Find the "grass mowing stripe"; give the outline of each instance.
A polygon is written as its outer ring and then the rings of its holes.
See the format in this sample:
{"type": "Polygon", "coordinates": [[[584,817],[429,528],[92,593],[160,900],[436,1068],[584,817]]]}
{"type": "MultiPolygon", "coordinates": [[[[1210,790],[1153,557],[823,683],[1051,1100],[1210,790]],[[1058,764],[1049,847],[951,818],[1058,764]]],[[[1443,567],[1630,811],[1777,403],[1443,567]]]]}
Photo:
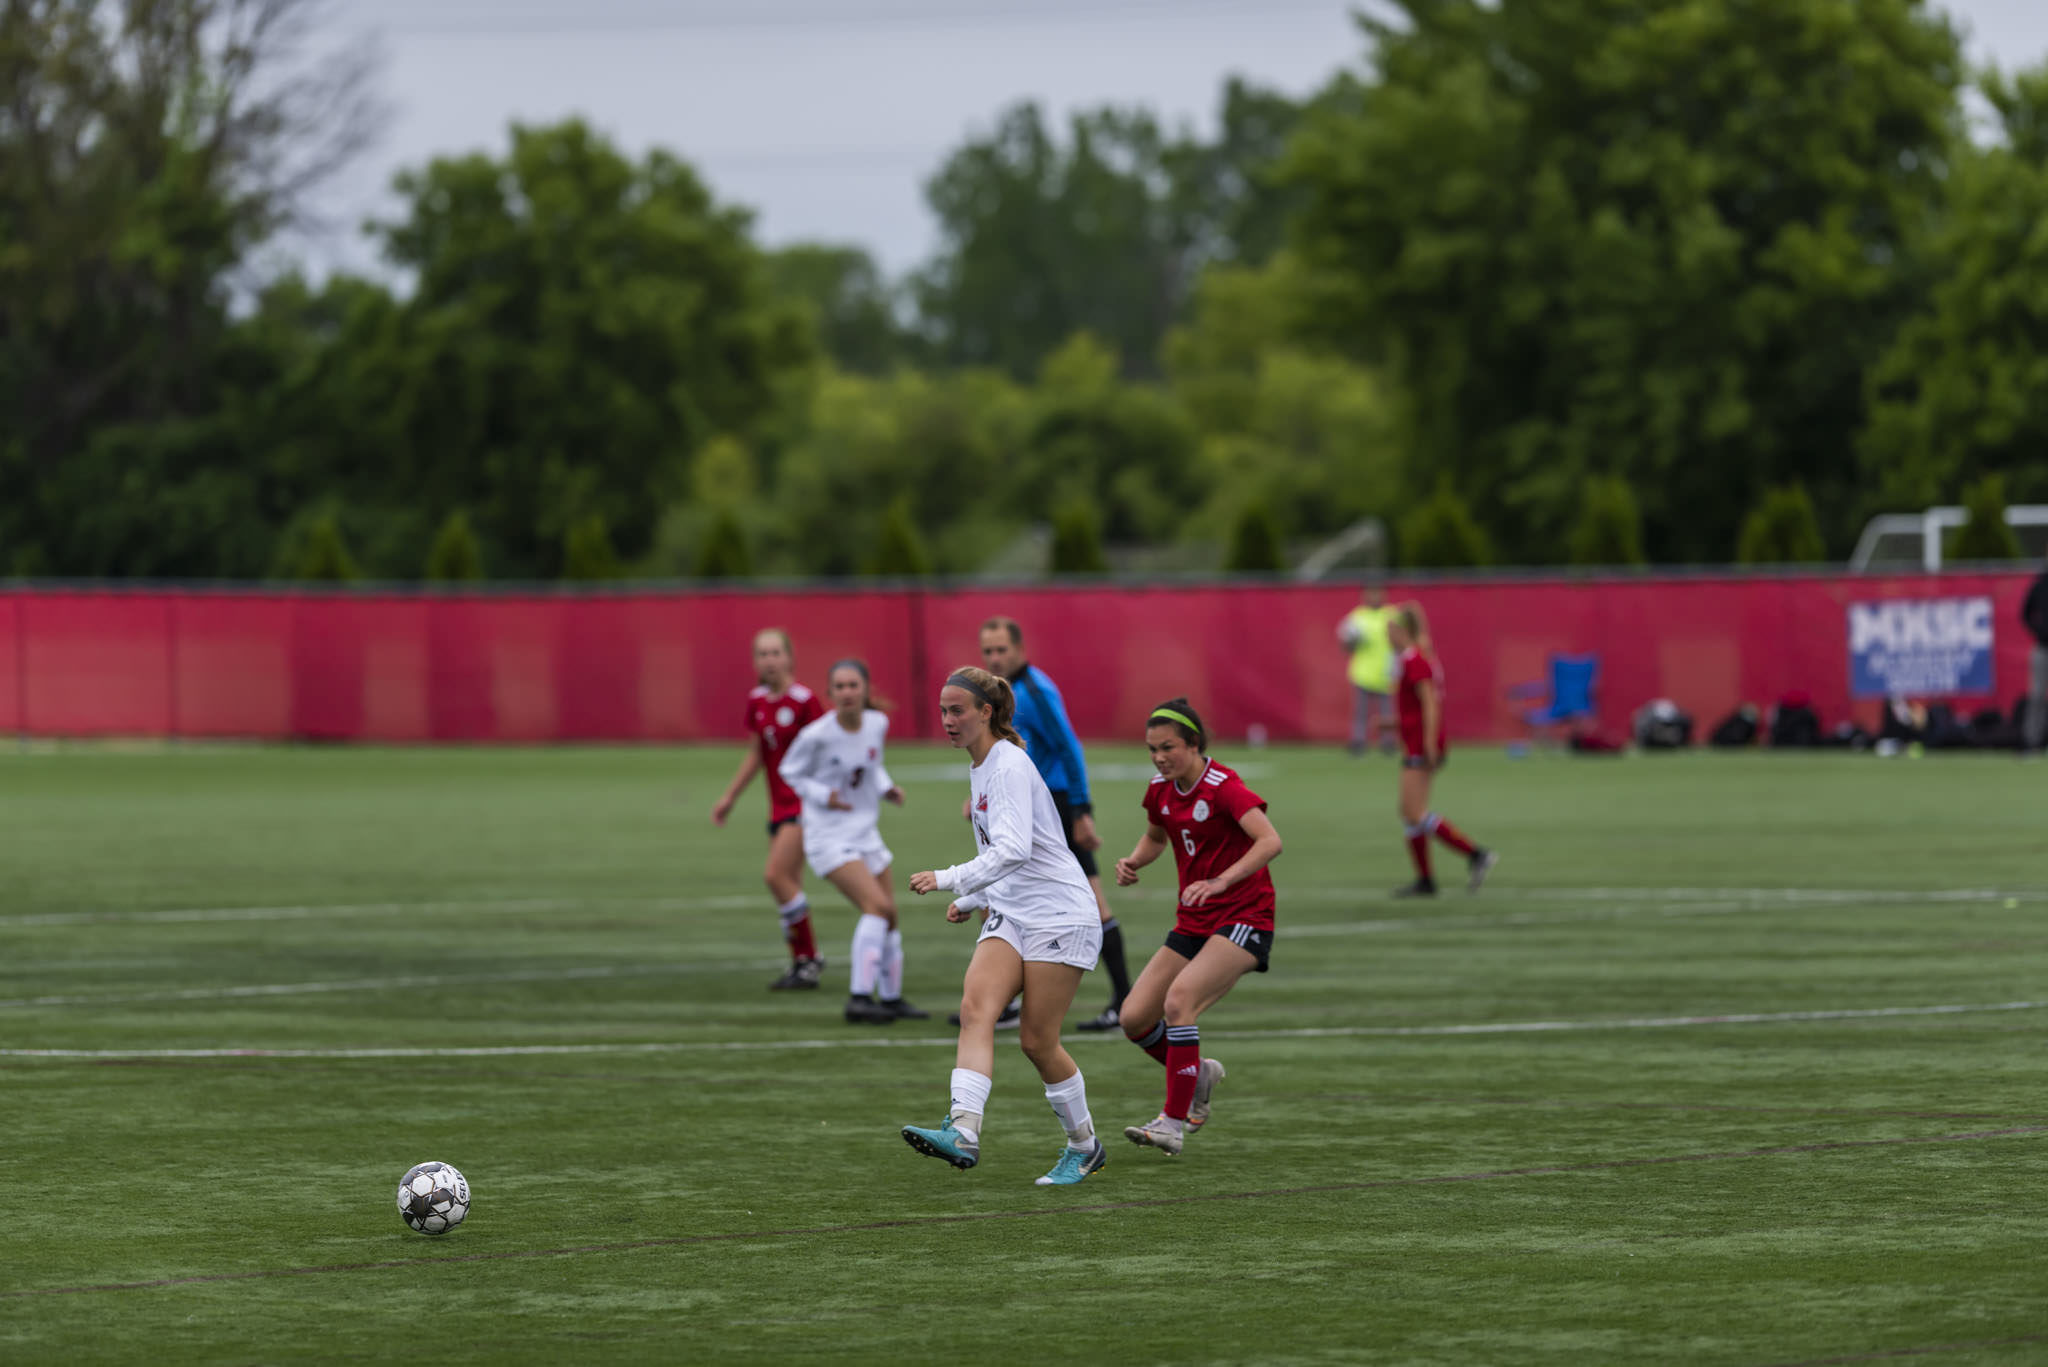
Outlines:
{"type": "Polygon", "coordinates": [[[278,997],[430,987],[675,976],[726,972],[736,968],[768,968],[784,961],[764,959],[698,960],[683,964],[629,967],[599,966],[576,969],[532,970],[484,974],[408,975],[320,982],[154,990],[146,992],[0,999],[0,1008],[20,1008],[278,997]]]}
{"type": "MultiPolygon", "coordinates": [[[[1914,1145],[1946,1144],[2048,1134],[2048,1124],[1986,1130],[1862,1140],[1829,1140],[1731,1150],[1658,1155],[1458,1173],[1192,1195],[1034,1209],[974,1212],[817,1226],[659,1238],[557,1248],[452,1255],[432,1259],[434,1265],[570,1256],[758,1240],[812,1237],[1077,1214],[1087,1214],[1490,1181],[1681,1164],[1692,1164],[1914,1145]]],[[[284,1277],[419,1268],[428,1264],[426,1259],[398,1259],[372,1262],[258,1270],[136,1282],[0,1291],[0,1299],[129,1291],[284,1277]]]]}
{"type": "MultiPolygon", "coordinates": [[[[616,907],[661,910],[733,910],[764,906],[766,898],[754,892],[690,897],[586,897],[538,899],[494,899],[69,912],[0,916],[0,927],[70,926],[104,923],[170,923],[321,919],[434,912],[529,912],[616,907]]],[[[1796,905],[1901,905],[2048,899],[2048,890],[2036,888],[1958,888],[1919,890],[1811,888],[1700,888],[1628,887],[1488,888],[1487,901],[1618,901],[1637,904],[1633,909],[1652,910],[1705,903],[1717,909],[1796,905]]],[[[1288,901],[1381,900],[1377,891],[1355,885],[1303,885],[1289,882],[1284,895],[1288,901]]],[[[1339,925],[1397,926],[1442,924],[1427,917],[1339,925]]],[[[1304,933],[1306,927],[1283,928],[1282,933],[1304,933]]],[[[1306,933],[1342,933],[1320,927],[1306,933]]]]}
{"type": "Polygon", "coordinates": [[[1959,1342],[1873,1350],[1845,1355],[1774,1364],[1769,1367],[1835,1367],[1839,1365],[2001,1348],[2048,1341],[2048,1332],[1999,1339],[1959,1342]]]}
{"type": "MultiPolygon", "coordinates": [[[[609,1044],[273,1049],[258,1047],[201,1049],[121,1049],[0,1048],[0,1057],[47,1058],[221,1058],[244,1057],[338,1059],[528,1056],[567,1054],[638,1054],[705,1051],[734,1052],[952,1046],[956,1037],[944,1035],[909,1038],[851,1038],[750,1041],[661,1041],[609,1044]]],[[[2000,1003],[1878,1007],[1599,1020],[1474,1023],[1425,1026],[1362,1026],[1210,1031],[1208,1038],[1219,1040],[1258,1040],[1375,1037],[1422,1037],[1669,1028],[1855,1020],[2037,1010],[2048,1008],[2048,1001],[2013,1001],[2000,1003]]],[[[1114,1040],[1118,1036],[1105,1032],[1092,1034],[1066,1033],[1062,1042],[1114,1040]]]]}

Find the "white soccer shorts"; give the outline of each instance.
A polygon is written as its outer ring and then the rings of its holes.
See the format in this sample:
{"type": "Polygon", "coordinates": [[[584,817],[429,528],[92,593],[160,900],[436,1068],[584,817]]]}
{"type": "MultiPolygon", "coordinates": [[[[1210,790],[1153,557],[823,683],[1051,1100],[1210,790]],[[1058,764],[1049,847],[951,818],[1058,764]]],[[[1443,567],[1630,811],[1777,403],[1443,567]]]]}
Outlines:
{"type": "Polygon", "coordinates": [[[893,864],[893,854],[878,836],[863,840],[835,836],[829,832],[821,832],[814,837],[810,828],[805,827],[804,855],[814,874],[822,879],[841,867],[857,861],[862,862],[870,874],[878,876],[893,864]]]}
{"type": "Polygon", "coordinates": [[[1065,963],[1088,971],[1096,967],[1102,944],[1102,928],[1099,921],[1054,923],[1049,925],[1021,924],[999,911],[991,911],[983,923],[978,940],[998,938],[1011,945],[1024,961],[1065,963]]]}

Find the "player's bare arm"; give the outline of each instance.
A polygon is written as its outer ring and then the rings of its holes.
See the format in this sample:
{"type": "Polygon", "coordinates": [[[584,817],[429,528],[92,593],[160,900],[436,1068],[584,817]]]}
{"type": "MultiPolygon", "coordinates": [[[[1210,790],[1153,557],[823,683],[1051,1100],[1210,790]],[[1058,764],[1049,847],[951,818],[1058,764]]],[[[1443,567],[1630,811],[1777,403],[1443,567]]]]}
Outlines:
{"type": "Polygon", "coordinates": [[[1425,763],[1429,769],[1435,769],[1441,763],[1440,742],[1440,716],[1442,703],[1434,680],[1425,680],[1417,684],[1417,693],[1423,716],[1423,742],[1425,763]]]}
{"type": "Polygon", "coordinates": [[[1130,886],[1139,882],[1139,870],[1155,861],[1167,849],[1167,834],[1163,828],[1154,825],[1149,827],[1130,854],[1117,860],[1115,872],[1117,886],[1130,886]]]}
{"type": "Polygon", "coordinates": [[[723,828],[740,795],[764,765],[757,750],[750,744],[739,767],[727,788],[715,804],[711,813],[714,824],[723,828]]]}
{"type": "Polygon", "coordinates": [[[1092,813],[1083,813],[1075,818],[1072,830],[1074,842],[1083,848],[1092,851],[1100,848],[1103,842],[1098,834],[1092,813]]]}
{"type": "Polygon", "coordinates": [[[1281,838],[1264,810],[1253,809],[1240,818],[1238,824],[1253,841],[1251,848],[1219,876],[1190,884],[1183,890],[1182,903],[1189,906],[1198,906],[1241,882],[1269,864],[1283,849],[1281,838]]]}

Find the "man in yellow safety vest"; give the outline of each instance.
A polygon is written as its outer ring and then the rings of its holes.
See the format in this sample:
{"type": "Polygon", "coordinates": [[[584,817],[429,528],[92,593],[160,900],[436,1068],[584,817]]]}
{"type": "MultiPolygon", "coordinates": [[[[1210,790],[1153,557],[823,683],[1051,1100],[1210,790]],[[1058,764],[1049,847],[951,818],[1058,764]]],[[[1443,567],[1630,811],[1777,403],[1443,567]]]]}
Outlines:
{"type": "Polygon", "coordinates": [[[1349,654],[1348,673],[1355,698],[1349,748],[1353,755],[1363,755],[1373,742],[1375,713],[1380,747],[1390,753],[1394,745],[1391,685],[1392,657],[1386,628],[1395,610],[1384,605],[1384,592],[1378,584],[1369,582],[1361,589],[1360,604],[1349,612],[1338,626],[1338,640],[1349,654]]]}

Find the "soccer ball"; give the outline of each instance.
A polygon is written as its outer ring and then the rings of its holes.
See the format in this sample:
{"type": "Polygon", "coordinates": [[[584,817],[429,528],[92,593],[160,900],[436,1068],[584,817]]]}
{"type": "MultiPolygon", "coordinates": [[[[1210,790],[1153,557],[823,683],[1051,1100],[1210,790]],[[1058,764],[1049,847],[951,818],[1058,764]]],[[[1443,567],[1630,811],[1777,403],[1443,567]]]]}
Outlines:
{"type": "Polygon", "coordinates": [[[462,1223],[468,1212],[471,1198],[469,1186],[461,1173],[450,1165],[438,1162],[426,1162],[411,1168],[403,1177],[397,1191],[397,1207],[404,1222],[415,1231],[430,1235],[444,1234],[462,1223]]]}
{"type": "Polygon", "coordinates": [[[1356,649],[1364,639],[1363,628],[1355,621],[1348,618],[1341,622],[1338,631],[1339,642],[1347,649],[1356,649]]]}

